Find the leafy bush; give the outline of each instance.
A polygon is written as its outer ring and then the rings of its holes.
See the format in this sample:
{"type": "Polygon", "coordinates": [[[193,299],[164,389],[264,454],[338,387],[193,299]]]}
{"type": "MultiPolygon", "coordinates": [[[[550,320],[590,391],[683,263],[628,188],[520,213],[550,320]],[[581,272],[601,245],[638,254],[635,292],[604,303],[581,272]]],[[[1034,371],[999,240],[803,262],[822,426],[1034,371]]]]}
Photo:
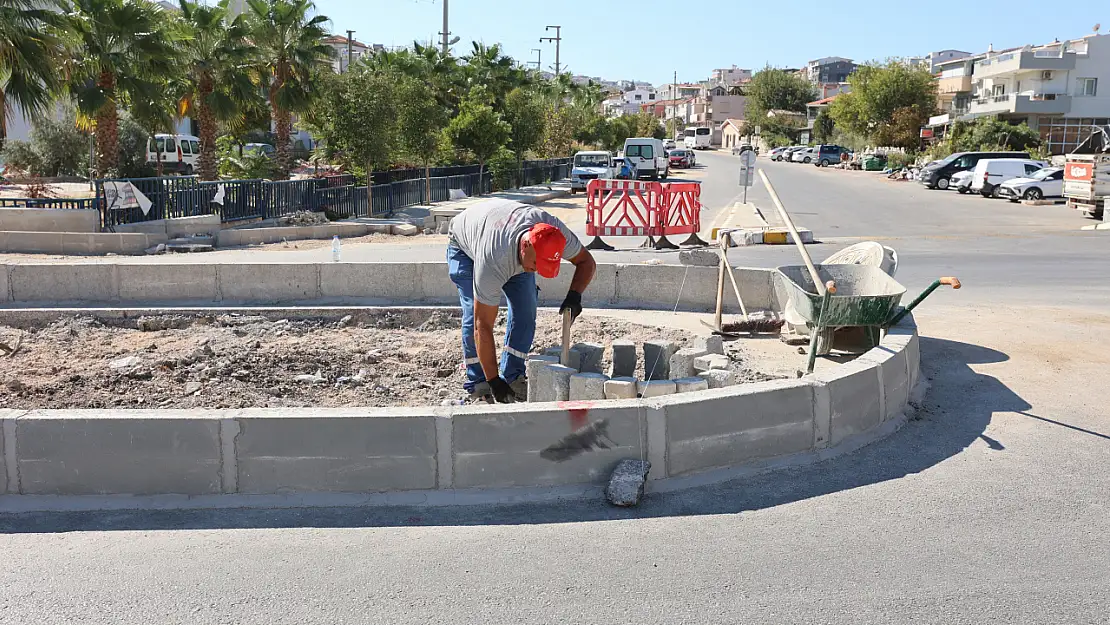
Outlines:
{"type": "Polygon", "coordinates": [[[911,155],[897,152],[892,152],[887,155],[887,165],[889,168],[897,170],[902,168],[912,166],[915,160],[915,157],[911,155]]]}
{"type": "Polygon", "coordinates": [[[7,140],[0,154],[0,160],[12,169],[32,175],[41,175],[43,168],[42,160],[30,142],[21,140],[7,140]]]}
{"type": "Polygon", "coordinates": [[[146,163],[148,140],[151,134],[139,124],[125,111],[120,112],[118,129],[119,143],[119,176],[125,178],[151,177],[156,175],[156,165],[146,163]]]}
{"type": "Polygon", "coordinates": [[[487,166],[492,176],[494,190],[501,190],[514,187],[515,174],[517,173],[517,162],[515,154],[507,148],[502,147],[488,162],[487,166]]]}

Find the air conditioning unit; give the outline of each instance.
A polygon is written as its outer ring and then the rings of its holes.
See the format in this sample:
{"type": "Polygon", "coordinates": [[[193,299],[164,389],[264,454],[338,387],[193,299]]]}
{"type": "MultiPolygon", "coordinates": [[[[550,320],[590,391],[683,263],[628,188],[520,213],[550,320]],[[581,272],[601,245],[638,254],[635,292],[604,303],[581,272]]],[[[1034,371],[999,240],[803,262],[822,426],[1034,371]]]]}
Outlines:
{"type": "Polygon", "coordinates": [[[1051,80],[1053,77],[1053,72],[1048,70],[1042,71],[1041,78],[1043,80],[1051,80]]]}

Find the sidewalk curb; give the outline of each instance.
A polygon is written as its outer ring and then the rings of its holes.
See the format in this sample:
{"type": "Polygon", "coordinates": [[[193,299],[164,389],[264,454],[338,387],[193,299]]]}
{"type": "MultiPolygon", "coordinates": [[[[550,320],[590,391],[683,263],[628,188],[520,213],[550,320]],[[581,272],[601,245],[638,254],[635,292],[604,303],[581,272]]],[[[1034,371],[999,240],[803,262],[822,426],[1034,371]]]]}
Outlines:
{"type": "Polygon", "coordinates": [[[1080,227],[1082,231],[1094,231],[1096,230],[1101,231],[1103,230],[1110,231],[1110,222],[1105,222],[1107,223],[1094,224],[1080,227]]]}
{"type": "Polygon", "coordinates": [[[427,211],[429,217],[419,218],[410,218],[410,222],[418,226],[438,231],[446,228],[445,224],[472,204],[478,201],[489,199],[505,199],[528,205],[534,205],[571,195],[569,181],[556,181],[548,185],[533,186],[509,191],[503,191],[480,196],[464,198],[432,205],[417,205],[408,208],[418,211],[427,211]]]}

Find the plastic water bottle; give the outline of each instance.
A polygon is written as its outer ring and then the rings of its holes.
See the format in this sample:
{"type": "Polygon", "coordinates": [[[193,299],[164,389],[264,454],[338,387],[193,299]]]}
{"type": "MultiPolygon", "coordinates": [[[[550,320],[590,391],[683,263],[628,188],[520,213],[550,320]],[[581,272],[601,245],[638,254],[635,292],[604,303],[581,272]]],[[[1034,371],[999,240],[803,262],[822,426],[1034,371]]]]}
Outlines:
{"type": "Polygon", "coordinates": [[[334,235],[332,243],[332,258],[333,262],[340,262],[341,254],[341,246],[340,239],[338,235],[334,235]]]}

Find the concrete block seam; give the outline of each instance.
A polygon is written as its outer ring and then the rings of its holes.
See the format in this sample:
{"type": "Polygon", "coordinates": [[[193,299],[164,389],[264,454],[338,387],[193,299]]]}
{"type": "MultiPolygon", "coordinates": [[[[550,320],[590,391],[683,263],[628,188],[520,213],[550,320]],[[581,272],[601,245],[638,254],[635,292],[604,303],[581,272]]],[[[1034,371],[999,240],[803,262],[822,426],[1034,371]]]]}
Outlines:
{"type": "Polygon", "coordinates": [[[217,263],[216,262],[214,275],[215,283],[214,294],[216,303],[223,301],[222,286],[222,277],[221,264],[217,263]]]}
{"type": "Polygon", "coordinates": [[[814,440],[813,449],[821,449],[828,446],[831,436],[831,422],[832,418],[831,395],[829,388],[826,383],[810,380],[809,384],[811,389],[812,403],[814,440]]]}
{"type": "Polygon", "coordinates": [[[455,459],[453,439],[453,430],[454,420],[452,416],[444,416],[436,415],[434,419],[435,426],[434,430],[436,445],[436,470],[435,481],[437,489],[452,489],[454,484],[454,465],[455,459]]]}
{"type": "Polygon", "coordinates": [[[0,425],[3,435],[3,448],[7,481],[4,492],[11,494],[20,494],[21,488],[17,452],[17,420],[21,415],[3,419],[0,425]]]}
{"type": "Polygon", "coordinates": [[[881,365],[876,364],[872,366],[878,379],[879,409],[879,422],[882,423],[886,418],[886,399],[885,382],[881,365]]]}
{"type": "Polygon", "coordinates": [[[4,268],[6,276],[5,291],[6,301],[15,301],[12,277],[12,265],[6,264],[5,263],[4,268]]]}
{"type": "Polygon", "coordinates": [[[112,283],[111,290],[109,294],[112,302],[119,302],[121,299],[121,293],[120,284],[121,280],[120,275],[120,265],[113,263],[111,266],[111,277],[112,283]]]}
{"type": "Polygon", "coordinates": [[[219,421],[218,437],[220,448],[221,460],[218,472],[221,483],[221,492],[225,494],[233,494],[238,492],[238,477],[237,440],[242,427],[236,418],[226,418],[219,421]]]}
{"type": "Polygon", "coordinates": [[[321,263],[314,263],[313,265],[314,269],[315,283],[314,299],[318,299],[322,297],[323,292],[322,287],[322,276],[321,263]]]}

